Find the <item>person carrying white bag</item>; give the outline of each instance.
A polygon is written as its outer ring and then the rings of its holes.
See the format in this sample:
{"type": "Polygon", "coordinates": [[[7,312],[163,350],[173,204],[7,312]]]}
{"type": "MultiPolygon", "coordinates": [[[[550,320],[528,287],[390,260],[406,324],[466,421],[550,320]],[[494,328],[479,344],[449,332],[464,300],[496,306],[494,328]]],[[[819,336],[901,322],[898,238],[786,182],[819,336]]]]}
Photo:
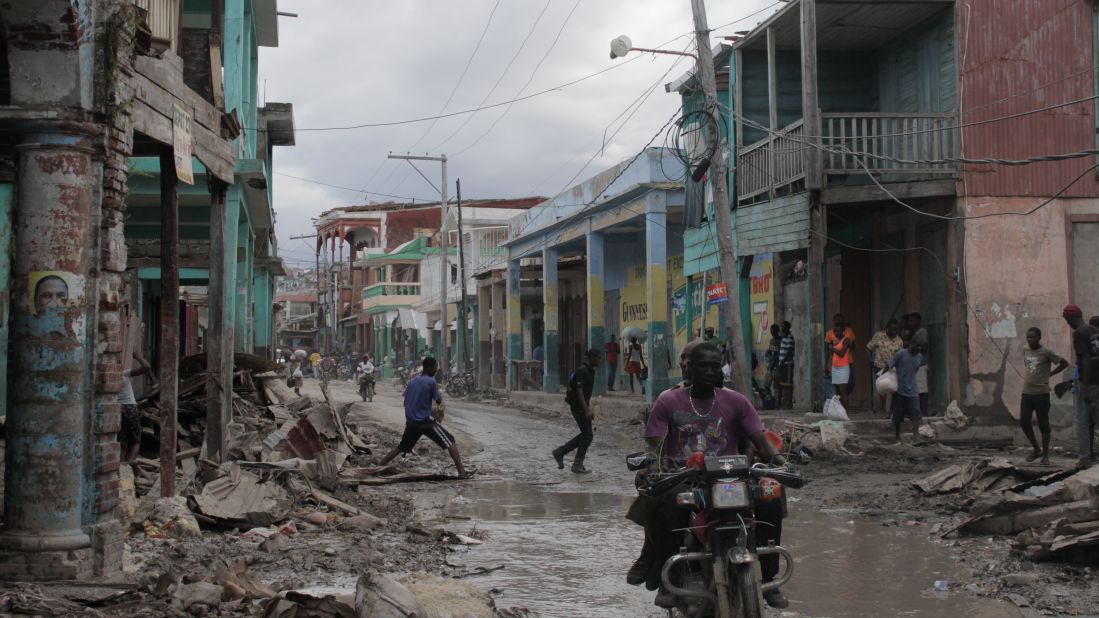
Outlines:
{"type": "Polygon", "coordinates": [[[913,435],[914,439],[919,440],[918,432],[922,417],[916,374],[918,369],[927,363],[926,357],[920,351],[920,346],[919,342],[912,341],[908,347],[897,352],[888,364],[887,369],[896,371],[897,381],[897,390],[893,397],[891,417],[896,439],[900,443],[900,428],[905,416],[911,418],[913,435]]]}

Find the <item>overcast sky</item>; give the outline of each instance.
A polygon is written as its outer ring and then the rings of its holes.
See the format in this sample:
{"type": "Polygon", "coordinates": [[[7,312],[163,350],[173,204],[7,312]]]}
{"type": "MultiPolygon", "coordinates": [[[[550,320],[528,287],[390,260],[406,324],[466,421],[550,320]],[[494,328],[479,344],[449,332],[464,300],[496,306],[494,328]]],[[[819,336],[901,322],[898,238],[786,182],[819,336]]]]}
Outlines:
{"type": "MultiPolygon", "coordinates": [[[[690,0],[482,0],[278,0],[279,11],[297,13],[299,18],[279,17],[279,47],[260,49],[260,101],[293,103],[297,146],[276,148],[273,179],[280,253],[294,267],[313,263],[312,241],[293,240],[289,237],[312,233],[311,218],[332,207],[394,199],[376,193],[428,200],[438,199],[438,192],[403,161],[386,161],[386,153],[448,154],[451,197],[455,179],[461,178],[463,199],[552,196],[594,174],[636,153],[678,108],[679,96],[665,93],[663,85],[690,69],[691,59],[648,55],[629,63],[609,58],[609,41],[620,34],[630,35],[635,46],[682,50],[692,43],[690,0]],[[303,129],[399,121],[476,108],[545,90],[612,66],[611,71],[585,81],[507,107],[499,107],[432,122],[339,131],[307,131],[303,129]],[[655,85],[655,89],[626,123],[632,104],[655,85]],[[609,125],[607,145],[582,173],[581,169],[599,150],[609,125]],[[300,181],[285,174],[355,190],[346,190],[300,181]]],[[[714,39],[754,27],[780,4],[771,0],[711,0],[707,2],[711,29],[769,7],[765,12],[714,32],[714,39]]],[[[419,166],[438,187],[439,164],[426,161],[419,166]]]]}

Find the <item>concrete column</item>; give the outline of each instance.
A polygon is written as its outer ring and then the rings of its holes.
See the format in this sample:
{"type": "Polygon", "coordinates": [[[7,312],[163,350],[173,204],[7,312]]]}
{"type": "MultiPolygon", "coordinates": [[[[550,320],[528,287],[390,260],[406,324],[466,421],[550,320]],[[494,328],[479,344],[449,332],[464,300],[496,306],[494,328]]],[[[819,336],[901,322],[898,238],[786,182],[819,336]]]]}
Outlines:
{"type": "Polygon", "coordinates": [[[518,259],[508,260],[506,284],[507,297],[506,301],[507,325],[507,356],[505,360],[508,379],[508,389],[518,389],[518,377],[515,365],[509,361],[522,359],[522,322],[520,289],[521,273],[520,263],[518,259]]]}
{"type": "MultiPolygon", "coordinates": [[[[81,528],[83,503],[92,488],[85,467],[90,431],[85,422],[93,417],[91,390],[97,302],[95,281],[87,279],[96,261],[92,232],[98,208],[92,137],[98,132],[95,126],[72,123],[27,126],[18,147],[18,183],[14,213],[14,246],[11,274],[10,386],[7,401],[4,533],[0,535],[0,577],[7,579],[74,579],[91,575],[90,538],[81,528]]],[[[99,380],[120,384],[122,373],[105,371],[99,380]]]]}
{"type": "MultiPolygon", "coordinates": [[[[605,238],[603,232],[589,232],[587,236],[587,297],[588,347],[601,350],[606,342],[605,323],[605,299],[603,279],[604,275],[604,256],[605,238]]],[[[607,389],[607,375],[608,367],[604,358],[594,386],[593,394],[604,394],[607,389]]]]}
{"type": "Polygon", "coordinates": [[[0,403],[7,402],[7,374],[8,352],[8,317],[10,309],[10,261],[6,256],[11,256],[11,235],[13,188],[13,184],[1,183],[0,188],[0,257],[0,275],[0,403]]]}
{"type": "Polygon", "coordinates": [[[646,400],[651,401],[670,386],[669,375],[670,334],[668,309],[667,248],[667,208],[663,192],[647,195],[645,206],[645,235],[647,271],[646,301],[648,306],[648,338],[646,343],[649,374],[646,391],[646,400]]]}
{"type": "Polygon", "coordinates": [[[548,246],[543,249],[543,309],[544,333],[542,345],[544,349],[543,388],[545,392],[557,392],[560,382],[558,359],[560,345],[558,291],[559,286],[558,273],[558,249],[548,246]]]}
{"type": "Polygon", "coordinates": [[[505,362],[505,344],[508,334],[506,303],[506,283],[494,281],[490,291],[492,309],[491,326],[496,331],[496,335],[491,342],[491,348],[493,386],[497,388],[506,388],[506,382],[507,370],[505,362]]]}
{"type": "Polygon", "coordinates": [[[492,362],[492,344],[490,334],[493,311],[491,304],[491,284],[487,285],[479,285],[477,289],[477,308],[476,312],[477,340],[475,350],[475,361],[477,369],[477,381],[482,387],[490,385],[491,377],[493,371],[492,362]]]}

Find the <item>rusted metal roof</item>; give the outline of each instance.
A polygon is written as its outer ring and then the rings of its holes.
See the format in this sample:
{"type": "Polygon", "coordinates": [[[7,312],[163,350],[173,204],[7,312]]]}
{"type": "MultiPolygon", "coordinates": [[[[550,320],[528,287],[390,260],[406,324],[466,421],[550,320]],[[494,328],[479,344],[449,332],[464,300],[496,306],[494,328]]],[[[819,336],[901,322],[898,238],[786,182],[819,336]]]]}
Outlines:
{"type": "MultiPolygon", "coordinates": [[[[957,8],[957,24],[962,122],[968,124],[1019,114],[1095,95],[1092,73],[1094,37],[1092,3],[1088,0],[970,0],[957,8]]],[[[1006,120],[963,128],[963,154],[969,158],[1018,158],[1079,151],[1095,147],[1096,121],[1094,100],[1006,120]]],[[[1066,161],[1034,164],[1022,167],[966,166],[964,193],[973,196],[1051,196],[1095,163],[1094,156],[1066,161]]],[[[1086,175],[1064,194],[1070,197],[1099,197],[1099,184],[1094,173],[1086,175]]]]}

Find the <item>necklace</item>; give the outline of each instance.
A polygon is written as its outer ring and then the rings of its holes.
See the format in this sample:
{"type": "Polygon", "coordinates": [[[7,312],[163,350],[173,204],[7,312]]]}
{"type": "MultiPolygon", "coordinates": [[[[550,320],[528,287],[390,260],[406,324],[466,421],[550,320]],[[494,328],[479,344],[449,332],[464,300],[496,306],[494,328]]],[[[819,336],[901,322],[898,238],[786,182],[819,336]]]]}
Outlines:
{"type": "Polygon", "coordinates": [[[692,412],[699,418],[708,418],[711,414],[716,403],[716,390],[714,393],[710,407],[706,414],[701,414],[694,404],[693,388],[693,384],[689,391],[689,400],[692,412]]]}

